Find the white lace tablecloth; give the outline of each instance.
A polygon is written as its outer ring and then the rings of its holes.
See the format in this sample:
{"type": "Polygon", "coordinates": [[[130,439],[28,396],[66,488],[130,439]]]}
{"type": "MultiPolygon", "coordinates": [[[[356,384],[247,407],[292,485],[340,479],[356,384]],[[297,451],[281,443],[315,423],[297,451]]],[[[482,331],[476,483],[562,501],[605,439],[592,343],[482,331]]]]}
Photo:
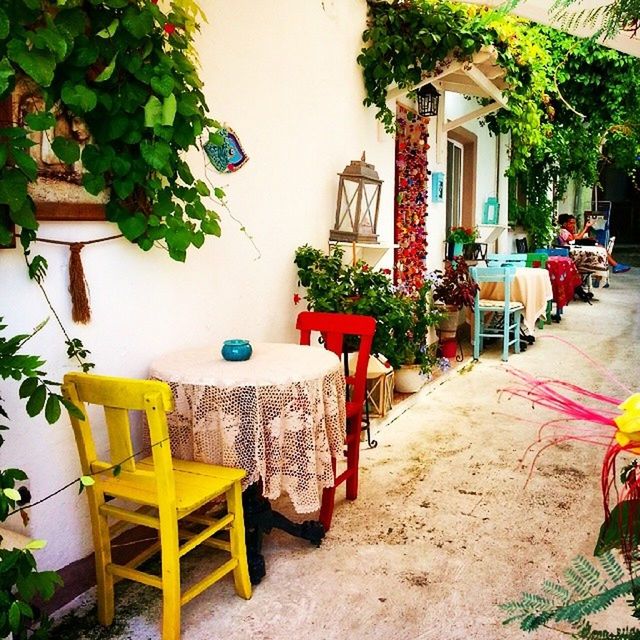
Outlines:
{"type": "MultiPolygon", "coordinates": [[[[548,269],[520,267],[515,269],[515,275],[510,288],[511,300],[520,302],[524,305],[523,316],[523,321],[530,334],[534,332],[537,319],[545,315],[548,301],[553,299],[553,291],[548,269]]],[[[497,283],[487,282],[481,284],[480,297],[486,299],[499,300],[504,298],[504,283],[497,283]]]]}
{"type": "Polygon", "coordinates": [[[264,497],[272,500],[287,492],[297,513],[309,513],[320,509],[322,489],[333,485],[332,457],[338,457],[343,449],[345,434],[345,383],[342,365],[335,354],[322,348],[291,344],[260,343],[253,345],[253,357],[243,362],[225,362],[216,346],[177,352],[161,357],[150,365],[150,377],[169,383],[175,399],[175,410],[168,415],[172,454],[178,458],[242,468],[248,472],[243,486],[262,480],[264,497]]]}

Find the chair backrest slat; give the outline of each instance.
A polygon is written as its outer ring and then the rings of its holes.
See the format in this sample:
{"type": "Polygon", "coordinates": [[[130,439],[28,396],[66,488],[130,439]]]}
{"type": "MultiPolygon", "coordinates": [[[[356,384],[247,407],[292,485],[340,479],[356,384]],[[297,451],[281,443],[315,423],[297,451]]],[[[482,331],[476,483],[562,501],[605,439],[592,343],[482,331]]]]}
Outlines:
{"type": "Polygon", "coordinates": [[[550,247],[548,248],[539,248],[535,250],[535,253],[541,254],[545,254],[548,256],[552,256],[569,257],[569,249],[566,247],[550,247]]]}
{"type": "Polygon", "coordinates": [[[311,332],[318,332],[322,335],[324,347],[332,351],[343,359],[348,337],[359,337],[358,356],[354,375],[346,375],[347,384],[352,385],[350,401],[357,403],[364,403],[366,391],[366,377],[371,346],[375,332],[376,322],[373,317],[353,314],[347,314],[324,312],[311,312],[307,311],[299,313],[295,327],[300,331],[300,344],[311,345],[311,332]]]}
{"type": "Polygon", "coordinates": [[[511,265],[525,267],[527,262],[527,254],[488,254],[486,260],[488,267],[498,267],[511,265]]]}
{"type": "MultiPolygon", "coordinates": [[[[510,293],[511,283],[515,275],[515,267],[510,265],[503,267],[497,267],[493,266],[485,267],[470,267],[470,273],[473,280],[478,284],[486,282],[504,283],[505,314],[509,312],[510,300],[510,293]]],[[[481,296],[478,289],[475,299],[477,305],[481,296]]]]}
{"type": "Polygon", "coordinates": [[[151,451],[154,462],[156,483],[159,491],[167,491],[173,496],[173,476],[166,415],[174,406],[171,391],[166,383],[148,380],[132,380],[76,372],[64,375],[63,395],[82,411],[84,420],[71,415],[71,421],[80,456],[83,473],[109,472],[116,465],[121,473],[115,477],[128,483],[138,478],[148,485],[150,472],[136,468],[131,434],[130,411],[145,411],[152,446],[151,451]],[[100,428],[90,420],[86,405],[100,405],[104,408],[105,426],[108,434],[109,450],[105,456],[98,456],[95,435],[100,428]]]}

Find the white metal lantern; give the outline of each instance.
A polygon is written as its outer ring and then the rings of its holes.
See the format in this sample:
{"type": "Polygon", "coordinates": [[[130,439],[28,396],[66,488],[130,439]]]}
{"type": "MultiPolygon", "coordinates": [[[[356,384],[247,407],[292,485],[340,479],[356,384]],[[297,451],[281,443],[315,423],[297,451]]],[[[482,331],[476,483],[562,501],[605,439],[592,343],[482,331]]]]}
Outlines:
{"type": "Polygon", "coordinates": [[[339,175],[339,186],[336,211],[335,226],[330,232],[330,240],[337,241],[377,243],[379,238],[376,233],[380,201],[380,191],[382,183],[373,165],[365,162],[364,151],[360,161],[353,161],[339,175]]]}

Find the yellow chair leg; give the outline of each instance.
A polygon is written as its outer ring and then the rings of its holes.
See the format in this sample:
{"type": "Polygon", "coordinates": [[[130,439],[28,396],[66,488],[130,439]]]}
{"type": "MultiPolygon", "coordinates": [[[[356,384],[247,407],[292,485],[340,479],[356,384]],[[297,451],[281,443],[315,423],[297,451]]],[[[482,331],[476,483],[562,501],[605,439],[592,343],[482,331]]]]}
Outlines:
{"type": "Polygon", "coordinates": [[[113,623],[115,603],[114,586],[114,577],[108,570],[108,566],[112,563],[110,536],[108,521],[106,517],[100,514],[96,501],[89,506],[96,511],[95,519],[97,526],[94,531],[94,540],[97,594],[98,621],[106,627],[113,623]]]}
{"type": "Polygon", "coordinates": [[[178,528],[175,518],[171,521],[161,517],[161,547],[162,577],[163,606],[162,617],[162,640],[180,640],[180,604],[181,600],[180,585],[180,568],[178,551],[179,547],[178,528]]]}
{"type": "Polygon", "coordinates": [[[241,488],[240,482],[236,482],[226,493],[227,503],[229,513],[233,513],[234,519],[230,529],[230,537],[231,557],[237,560],[237,567],[233,570],[235,589],[236,593],[240,596],[246,599],[251,599],[252,591],[247,562],[241,488]]]}

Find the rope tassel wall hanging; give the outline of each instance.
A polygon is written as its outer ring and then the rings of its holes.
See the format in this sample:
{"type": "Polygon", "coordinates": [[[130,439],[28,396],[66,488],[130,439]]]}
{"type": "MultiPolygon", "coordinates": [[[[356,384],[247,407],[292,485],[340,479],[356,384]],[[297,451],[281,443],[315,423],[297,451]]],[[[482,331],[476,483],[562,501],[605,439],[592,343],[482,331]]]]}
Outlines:
{"type": "Polygon", "coordinates": [[[45,243],[63,245],[68,246],[70,250],[69,263],[69,285],[68,289],[70,294],[72,307],[72,320],[77,323],[86,324],[90,322],[91,316],[89,289],[84,270],[81,258],[81,251],[87,245],[121,238],[122,234],[118,235],[81,242],[73,242],[41,238],[37,238],[36,241],[45,243]]]}
{"type": "Polygon", "coordinates": [[[85,245],[82,243],[72,243],[70,246],[69,271],[69,292],[71,297],[72,309],[72,320],[77,323],[87,324],[91,318],[91,312],[89,298],[88,284],[85,276],[80,254],[81,250],[85,245]]]}

